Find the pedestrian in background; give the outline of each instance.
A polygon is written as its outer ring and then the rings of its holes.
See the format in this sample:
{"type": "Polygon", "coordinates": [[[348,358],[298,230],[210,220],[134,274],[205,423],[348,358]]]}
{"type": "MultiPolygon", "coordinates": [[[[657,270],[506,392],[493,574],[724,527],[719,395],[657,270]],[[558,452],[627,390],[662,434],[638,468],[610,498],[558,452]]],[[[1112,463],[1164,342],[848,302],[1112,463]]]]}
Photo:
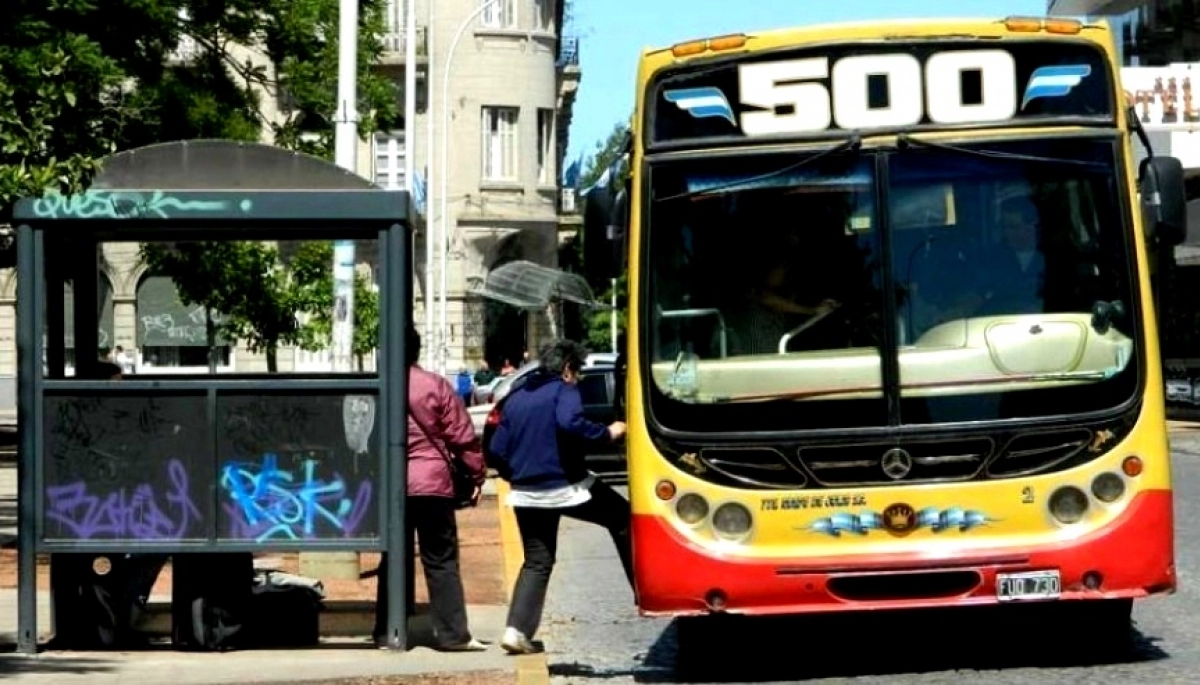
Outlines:
{"type": "Polygon", "coordinates": [[[536,651],[532,638],[539,627],[548,585],[556,558],[558,528],[562,515],[606,527],[616,546],[628,580],[633,585],[631,550],[629,537],[630,509],[628,501],[589,471],[584,460],[588,445],[619,440],[625,435],[625,422],[617,421],[608,426],[585,419],[577,381],[588,352],[576,342],[565,340],[548,345],[539,354],[539,365],[510,392],[503,409],[500,423],[489,445],[494,453],[508,464],[512,489],[507,502],[514,509],[524,549],[524,562],[514,588],[501,647],[513,654],[536,651]]]}
{"type": "MultiPolygon", "coordinates": [[[[406,331],[406,358],[408,369],[408,465],[406,518],[410,545],[415,531],[428,589],[437,648],[446,651],[483,651],[487,645],[473,638],[469,630],[465,598],[460,571],[456,516],[456,501],[450,463],[453,459],[474,477],[476,486],[471,497],[471,506],[478,503],[486,473],[481,447],[465,406],[447,379],[422,369],[417,365],[421,347],[420,337],[410,323],[406,331]]],[[[381,646],[386,646],[387,577],[389,560],[384,553],[377,580],[375,640],[381,646]]]]}
{"type": "Polygon", "coordinates": [[[456,392],[462,400],[465,406],[472,406],[472,397],[474,389],[474,383],[471,375],[467,368],[463,365],[456,376],[456,392]]]}

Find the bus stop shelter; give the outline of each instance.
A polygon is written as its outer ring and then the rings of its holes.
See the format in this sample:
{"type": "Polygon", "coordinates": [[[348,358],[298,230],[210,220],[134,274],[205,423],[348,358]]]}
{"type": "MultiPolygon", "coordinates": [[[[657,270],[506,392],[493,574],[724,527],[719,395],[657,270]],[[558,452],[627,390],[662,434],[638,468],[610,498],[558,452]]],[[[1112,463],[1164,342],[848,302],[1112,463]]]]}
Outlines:
{"type": "MultiPolygon", "coordinates": [[[[37,652],[36,553],[123,553],[382,551],[399,560],[406,554],[404,515],[406,471],[406,387],[404,329],[411,315],[410,215],[408,194],[383,190],[323,160],[263,145],[221,141],[190,141],[151,146],[110,156],[88,192],[23,200],[16,205],[19,492],[18,650],[37,652]],[[97,377],[99,339],[99,307],[83,304],[97,301],[102,243],[124,242],[356,240],[361,255],[373,249],[381,295],[377,370],[372,373],[137,375],[115,380],[97,377]],[[74,376],[65,374],[65,284],[73,286],[74,376]]],[[[388,575],[387,640],[392,648],[406,649],[406,564],[394,564],[388,575]]]]}

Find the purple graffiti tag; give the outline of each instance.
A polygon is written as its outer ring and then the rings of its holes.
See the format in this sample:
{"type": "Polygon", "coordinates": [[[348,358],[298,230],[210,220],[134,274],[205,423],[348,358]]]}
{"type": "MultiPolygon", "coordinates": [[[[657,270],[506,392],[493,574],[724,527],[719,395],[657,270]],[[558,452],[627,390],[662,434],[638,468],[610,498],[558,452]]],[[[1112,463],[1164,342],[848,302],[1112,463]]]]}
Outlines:
{"type": "Polygon", "coordinates": [[[354,536],[371,503],[372,489],[369,480],[360,483],[352,500],[344,479],[337,472],[329,482],[318,479],[315,473],[317,461],[303,460],[303,477],[298,479],[292,472],[279,468],[277,454],[264,454],[261,464],[229,463],[222,468],[221,485],[230,498],[222,505],[230,520],[230,534],[237,539],[251,538],[261,542],[273,539],[310,539],[321,536],[317,529],[322,522],[345,537],[354,536]]]}
{"type": "Polygon", "coordinates": [[[112,538],[116,539],[171,540],[185,538],[193,521],[201,519],[199,511],[191,499],[188,476],[182,463],[171,459],[167,467],[171,488],[162,499],[166,506],[160,506],[160,499],[150,484],[142,483],[133,488],[131,494],[124,488],[103,494],[89,494],[87,485],[81,481],[72,484],[51,486],[46,489],[46,520],[57,523],[60,531],[75,539],[112,538]]]}

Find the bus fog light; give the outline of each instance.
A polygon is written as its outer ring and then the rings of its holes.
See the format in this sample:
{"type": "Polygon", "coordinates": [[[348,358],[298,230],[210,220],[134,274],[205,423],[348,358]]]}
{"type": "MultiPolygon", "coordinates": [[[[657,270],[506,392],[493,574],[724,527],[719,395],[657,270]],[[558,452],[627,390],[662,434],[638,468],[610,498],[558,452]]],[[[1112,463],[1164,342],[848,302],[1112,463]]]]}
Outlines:
{"type": "Polygon", "coordinates": [[[688,493],[680,497],[676,504],[675,510],[679,518],[684,522],[690,525],[698,523],[706,518],[709,512],[709,506],[707,501],[700,495],[693,493],[688,493]]]}
{"type": "Polygon", "coordinates": [[[1088,508],[1088,499],[1085,493],[1075,486],[1065,486],[1054,491],[1049,500],[1049,510],[1053,517],[1063,523],[1072,524],[1081,521],[1088,508]]]}
{"type": "Polygon", "coordinates": [[[1086,588],[1090,590],[1097,590],[1103,585],[1103,577],[1098,571],[1089,571],[1083,575],[1083,583],[1086,588]]]}
{"type": "Polygon", "coordinates": [[[1125,493],[1126,488],[1124,480],[1115,473],[1105,472],[1096,476],[1091,485],[1092,494],[1101,501],[1107,503],[1111,503],[1120,499],[1125,493]]]}
{"type": "Polygon", "coordinates": [[[712,519],[712,526],[716,536],[727,539],[734,539],[741,538],[749,532],[752,525],[752,516],[750,510],[742,504],[730,502],[721,505],[714,511],[712,519]]]}

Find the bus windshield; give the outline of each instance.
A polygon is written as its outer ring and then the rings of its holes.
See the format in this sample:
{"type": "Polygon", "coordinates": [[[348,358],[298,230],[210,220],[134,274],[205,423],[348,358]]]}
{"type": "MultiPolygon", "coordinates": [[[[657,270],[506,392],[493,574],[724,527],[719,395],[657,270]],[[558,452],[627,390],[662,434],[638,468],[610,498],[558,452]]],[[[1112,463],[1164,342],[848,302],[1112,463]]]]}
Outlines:
{"type": "Polygon", "coordinates": [[[846,144],[813,153],[746,153],[649,163],[648,296],[652,325],[645,338],[652,377],[651,413],[666,428],[700,432],[723,430],[777,431],[1012,419],[1116,408],[1132,398],[1137,386],[1138,303],[1133,285],[1132,243],[1118,185],[1114,137],[901,145],[899,150],[862,150],[846,144]]]}

